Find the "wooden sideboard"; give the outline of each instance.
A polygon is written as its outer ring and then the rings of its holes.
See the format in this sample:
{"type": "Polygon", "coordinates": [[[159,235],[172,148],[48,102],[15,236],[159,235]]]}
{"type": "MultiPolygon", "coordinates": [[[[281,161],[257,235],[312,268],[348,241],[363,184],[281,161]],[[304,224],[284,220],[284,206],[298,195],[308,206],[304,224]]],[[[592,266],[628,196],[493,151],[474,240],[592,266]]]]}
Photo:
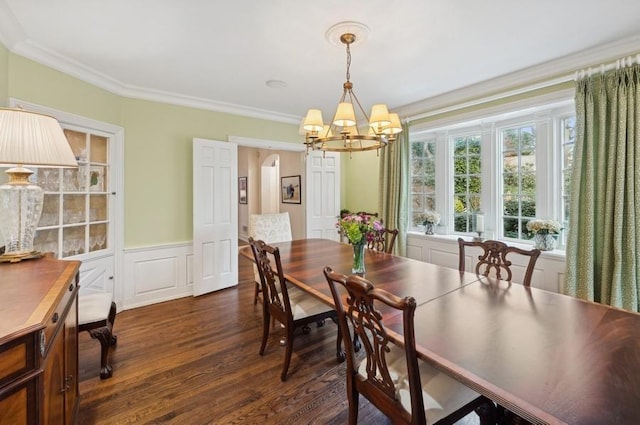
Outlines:
{"type": "Polygon", "coordinates": [[[24,424],[69,425],[74,423],[79,405],[78,364],[78,273],[80,262],[58,260],[45,256],[44,258],[13,263],[0,263],[0,424],[20,425],[24,424]]]}

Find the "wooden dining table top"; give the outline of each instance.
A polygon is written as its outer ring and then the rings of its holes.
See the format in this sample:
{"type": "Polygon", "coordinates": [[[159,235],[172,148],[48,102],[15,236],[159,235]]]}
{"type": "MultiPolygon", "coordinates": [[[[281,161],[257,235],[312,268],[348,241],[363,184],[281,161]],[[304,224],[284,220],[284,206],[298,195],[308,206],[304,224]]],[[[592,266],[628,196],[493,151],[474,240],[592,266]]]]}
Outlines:
{"type": "MultiPolygon", "coordinates": [[[[476,274],[465,273],[432,264],[373,250],[365,249],[365,262],[366,270],[365,277],[373,282],[384,282],[385,289],[399,296],[413,296],[418,304],[440,296],[477,280],[476,274]],[[432,283],[423,285],[426,278],[432,283]]],[[[353,249],[352,245],[326,239],[302,239],[271,244],[279,249],[284,273],[289,282],[312,294],[326,303],[333,306],[333,299],[323,271],[325,266],[329,266],[335,271],[347,275],[351,274],[351,268],[353,261],[353,249]]],[[[240,254],[253,261],[253,254],[249,246],[240,249],[240,254]]]]}
{"type": "MultiPolygon", "coordinates": [[[[415,330],[418,355],[422,359],[533,423],[596,425],[615,424],[640,424],[640,315],[606,306],[543,290],[483,277],[432,264],[368,250],[365,255],[366,278],[374,284],[400,296],[412,295],[416,300],[415,330]]],[[[329,240],[309,239],[273,244],[279,247],[285,276],[294,284],[327,303],[332,304],[332,298],[322,270],[326,265],[343,274],[351,274],[352,246],[329,240]]],[[[402,345],[401,316],[383,313],[383,321],[393,337],[402,345]]],[[[254,259],[248,246],[242,255],[254,259]]]]}

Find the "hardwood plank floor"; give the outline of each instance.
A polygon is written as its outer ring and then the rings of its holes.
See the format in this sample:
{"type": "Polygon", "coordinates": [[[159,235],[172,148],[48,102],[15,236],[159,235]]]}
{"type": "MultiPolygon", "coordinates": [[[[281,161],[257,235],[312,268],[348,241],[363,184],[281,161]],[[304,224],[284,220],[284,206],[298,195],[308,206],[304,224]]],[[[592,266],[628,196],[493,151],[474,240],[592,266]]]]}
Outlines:
{"type": "MultiPolygon", "coordinates": [[[[251,264],[240,256],[240,283],[237,287],[198,297],[191,297],[121,312],[116,319],[114,332],[118,337],[118,345],[112,353],[113,377],[103,381],[99,379],[99,343],[84,332],[80,334],[80,387],[81,399],[78,424],[310,424],[346,424],[348,409],[345,392],[345,364],[336,362],[335,353],[336,325],[329,321],[321,328],[313,327],[309,335],[297,334],[287,383],[279,380],[285,350],[278,343],[281,333],[279,326],[274,327],[264,357],[258,354],[262,329],[260,305],[253,307],[253,277],[251,264]]],[[[363,424],[389,424],[388,419],[361,397],[359,422],[363,424]]]]}

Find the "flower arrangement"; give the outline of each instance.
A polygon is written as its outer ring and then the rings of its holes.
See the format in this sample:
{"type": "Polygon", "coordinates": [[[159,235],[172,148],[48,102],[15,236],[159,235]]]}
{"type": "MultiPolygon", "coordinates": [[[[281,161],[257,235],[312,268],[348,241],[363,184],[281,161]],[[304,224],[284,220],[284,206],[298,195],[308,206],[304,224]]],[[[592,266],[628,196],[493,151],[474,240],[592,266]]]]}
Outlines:
{"type": "Polygon", "coordinates": [[[363,243],[373,240],[376,234],[384,230],[384,227],[381,222],[371,215],[363,214],[348,213],[341,215],[336,225],[338,231],[345,235],[351,244],[363,243]]]}
{"type": "Polygon", "coordinates": [[[559,234],[563,229],[558,221],[550,219],[534,219],[527,222],[526,226],[528,231],[533,234],[559,234]]]}
{"type": "Polygon", "coordinates": [[[417,216],[416,221],[417,222],[422,224],[425,225],[429,224],[436,225],[440,222],[440,216],[437,212],[433,211],[425,211],[417,216]]]}

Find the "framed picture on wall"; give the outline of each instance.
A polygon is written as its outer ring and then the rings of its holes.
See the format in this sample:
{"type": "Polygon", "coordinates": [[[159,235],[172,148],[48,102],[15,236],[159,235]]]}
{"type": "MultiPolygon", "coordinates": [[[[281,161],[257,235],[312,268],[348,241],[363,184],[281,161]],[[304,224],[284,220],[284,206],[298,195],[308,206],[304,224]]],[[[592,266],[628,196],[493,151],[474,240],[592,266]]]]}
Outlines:
{"type": "Polygon", "coordinates": [[[287,176],[281,178],[281,183],[282,203],[301,204],[301,178],[300,174],[295,176],[287,176]]]}
{"type": "Polygon", "coordinates": [[[242,204],[247,204],[247,177],[239,177],[238,189],[239,191],[239,203],[242,204]]]}

